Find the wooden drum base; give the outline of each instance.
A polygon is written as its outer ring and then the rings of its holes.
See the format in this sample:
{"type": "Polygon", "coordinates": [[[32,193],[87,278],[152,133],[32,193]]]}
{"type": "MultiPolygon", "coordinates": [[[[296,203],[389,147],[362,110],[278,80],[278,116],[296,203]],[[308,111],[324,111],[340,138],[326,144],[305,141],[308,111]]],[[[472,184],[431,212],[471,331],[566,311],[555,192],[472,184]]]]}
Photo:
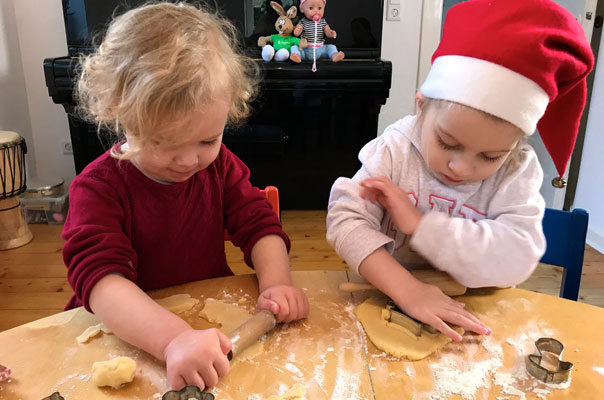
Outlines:
{"type": "Polygon", "coordinates": [[[34,238],[27,224],[24,219],[21,206],[19,204],[19,198],[16,196],[11,198],[0,200],[0,210],[6,210],[4,211],[0,211],[0,250],[6,250],[22,246],[30,242],[34,238]]]}

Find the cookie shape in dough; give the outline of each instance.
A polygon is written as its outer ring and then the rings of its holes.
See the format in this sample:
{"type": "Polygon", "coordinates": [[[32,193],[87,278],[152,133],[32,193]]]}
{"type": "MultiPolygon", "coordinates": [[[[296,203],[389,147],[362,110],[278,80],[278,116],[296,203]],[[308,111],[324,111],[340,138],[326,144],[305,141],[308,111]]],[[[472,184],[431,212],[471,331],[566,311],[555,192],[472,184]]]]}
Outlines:
{"type": "Polygon", "coordinates": [[[107,361],[95,362],[92,367],[92,380],[94,384],[100,387],[103,386],[110,386],[117,390],[120,385],[131,382],[134,378],[136,370],[136,364],[134,360],[128,357],[118,357],[107,361]]]}
{"type": "MultiPolygon", "coordinates": [[[[379,349],[387,353],[397,357],[403,357],[413,361],[423,359],[438,350],[451,341],[450,338],[442,334],[434,334],[422,333],[418,338],[400,326],[389,322],[384,316],[383,311],[388,301],[385,297],[377,298],[369,298],[355,308],[355,314],[363,326],[367,335],[373,344],[379,349]]],[[[462,336],[464,332],[463,328],[453,327],[462,336]]]]}
{"type": "Polygon", "coordinates": [[[224,301],[210,298],[205,301],[204,306],[199,315],[212,323],[217,323],[221,325],[220,330],[227,335],[253,316],[248,311],[236,304],[228,303],[224,301]]]}
{"type": "Polygon", "coordinates": [[[198,299],[193,298],[188,294],[178,294],[163,298],[155,300],[158,304],[175,314],[179,314],[191,309],[200,302],[198,299]]]}

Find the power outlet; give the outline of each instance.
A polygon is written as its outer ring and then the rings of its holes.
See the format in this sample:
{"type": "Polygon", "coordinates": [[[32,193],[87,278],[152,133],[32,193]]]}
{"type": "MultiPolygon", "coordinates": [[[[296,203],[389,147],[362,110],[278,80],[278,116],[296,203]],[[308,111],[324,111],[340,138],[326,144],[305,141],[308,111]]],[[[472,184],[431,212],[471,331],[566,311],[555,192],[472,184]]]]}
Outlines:
{"type": "Polygon", "coordinates": [[[387,0],[387,11],[386,20],[389,21],[400,21],[401,19],[401,7],[400,0],[387,0]]]}
{"type": "Polygon", "coordinates": [[[73,150],[71,141],[67,140],[62,140],[64,141],[61,141],[62,154],[67,155],[71,155],[73,154],[73,150]]]}

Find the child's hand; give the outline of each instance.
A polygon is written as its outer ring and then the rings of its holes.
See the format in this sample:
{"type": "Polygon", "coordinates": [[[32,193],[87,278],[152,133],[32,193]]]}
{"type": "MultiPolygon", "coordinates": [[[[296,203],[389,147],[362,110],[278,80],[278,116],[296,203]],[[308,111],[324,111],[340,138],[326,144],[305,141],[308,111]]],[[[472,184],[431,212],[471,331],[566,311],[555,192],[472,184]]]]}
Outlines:
{"type": "Polygon", "coordinates": [[[294,29],[293,33],[295,37],[296,36],[300,36],[303,30],[303,26],[301,25],[297,25],[294,29]]]}
{"type": "Polygon", "coordinates": [[[407,194],[404,190],[397,186],[389,179],[385,177],[376,177],[366,179],[359,184],[362,186],[361,197],[369,200],[373,202],[377,201],[389,211],[397,227],[408,235],[412,235],[415,231],[420,222],[423,215],[411,202],[407,194]]]}
{"type": "Polygon", "coordinates": [[[476,333],[490,335],[491,331],[489,328],[469,312],[465,310],[465,304],[457,301],[444,294],[439,288],[433,285],[423,283],[414,278],[404,290],[399,293],[393,299],[398,306],[410,316],[430,325],[455,341],[461,341],[462,337],[444,322],[448,322],[459,326],[466,330],[472,331],[476,333]]]}
{"type": "Polygon", "coordinates": [[[174,338],[166,347],[164,351],[164,357],[166,361],[167,375],[170,386],[177,391],[187,385],[194,385],[202,388],[211,387],[217,384],[219,379],[227,374],[230,367],[227,355],[232,346],[229,338],[217,329],[196,330],[190,329],[184,331],[174,338]]]}
{"type": "Polygon", "coordinates": [[[257,305],[259,309],[267,309],[275,314],[279,322],[289,322],[307,317],[309,310],[309,305],[308,300],[304,292],[300,289],[290,285],[276,285],[265,289],[260,294],[258,298],[257,305]]]}

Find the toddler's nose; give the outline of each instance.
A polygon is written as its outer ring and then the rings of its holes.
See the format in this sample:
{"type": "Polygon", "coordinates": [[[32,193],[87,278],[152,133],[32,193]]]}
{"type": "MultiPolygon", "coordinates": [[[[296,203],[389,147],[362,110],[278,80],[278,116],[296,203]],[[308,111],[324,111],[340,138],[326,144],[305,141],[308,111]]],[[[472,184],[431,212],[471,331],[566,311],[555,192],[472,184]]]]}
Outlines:
{"type": "Polygon", "coordinates": [[[466,160],[462,157],[457,157],[449,161],[448,166],[451,171],[454,175],[453,179],[464,179],[468,177],[472,172],[472,168],[471,163],[466,160]]]}
{"type": "Polygon", "coordinates": [[[176,157],[174,161],[176,165],[180,168],[187,170],[192,169],[198,165],[199,159],[197,153],[193,151],[187,151],[183,152],[176,157]]]}

